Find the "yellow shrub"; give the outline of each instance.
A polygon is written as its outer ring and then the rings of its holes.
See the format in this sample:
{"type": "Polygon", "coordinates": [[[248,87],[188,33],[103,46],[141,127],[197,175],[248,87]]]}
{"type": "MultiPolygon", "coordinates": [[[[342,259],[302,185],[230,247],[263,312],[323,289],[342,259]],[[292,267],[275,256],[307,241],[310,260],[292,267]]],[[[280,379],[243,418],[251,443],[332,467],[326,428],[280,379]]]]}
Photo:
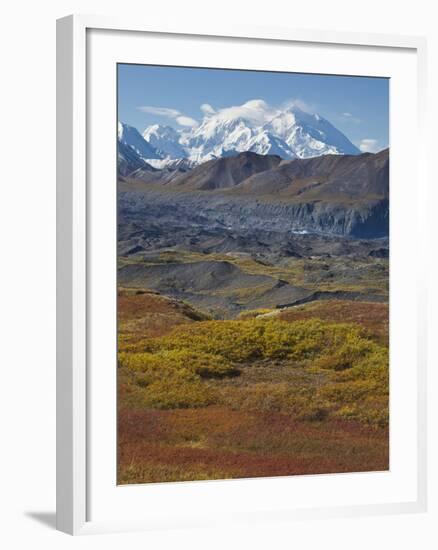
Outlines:
{"type": "Polygon", "coordinates": [[[209,321],[178,327],[168,336],[156,340],[151,344],[160,349],[186,349],[214,355],[218,355],[231,362],[240,362],[263,357],[263,340],[264,324],[251,321],[209,321]]]}
{"type": "Polygon", "coordinates": [[[141,353],[125,353],[123,352],[119,354],[119,364],[123,367],[125,367],[132,371],[147,373],[151,376],[161,378],[171,376],[177,372],[181,374],[186,373],[188,379],[193,378],[193,373],[203,378],[221,378],[225,376],[233,376],[239,374],[238,370],[221,356],[197,351],[193,351],[182,349],[173,349],[160,351],[156,353],[145,352],[141,353]]]}
{"type": "Polygon", "coordinates": [[[189,408],[205,407],[215,401],[215,396],[211,389],[207,387],[199,381],[190,381],[180,380],[176,377],[172,379],[158,380],[151,383],[144,392],[143,397],[143,402],[144,406],[160,409],[189,408]]]}
{"type": "Polygon", "coordinates": [[[339,405],[354,403],[371,395],[379,393],[381,390],[376,382],[368,380],[358,380],[353,382],[344,382],[329,384],[320,390],[320,395],[326,399],[339,405]]]}
{"type": "Polygon", "coordinates": [[[345,419],[352,420],[368,424],[375,427],[384,427],[388,425],[389,419],[389,410],[387,406],[383,406],[378,408],[376,407],[365,406],[360,404],[350,404],[339,409],[335,414],[337,416],[345,419]]]}
{"type": "Polygon", "coordinates": [[[389,362],[388,349],[381,346],[376,346],[371,352],[357,361],[352,368],[342,372],[336,373],[335,380],[339,382],[345,382],[364,381],[370,384],[374,384],[374,390],[370,391],[370,395],[376,396],[381,395],[387,398],[389,391],[389,362]]]}
{"type": "Polygon", "coordinates": [[[188,349],[220,356],[232,362],[243,362],[261,358],[280,358],[290,357],[300,360],[317,357],[321,353],[334,352],[341,345],[345,346],[345,353],[356,348],[362,352],[373,343],[365,338],[362,330],[354,325],[327,323],[317,320],[298,321],[293,323],[276,319],[258,319],[223,321],[210,321],[177,327],[170,335],[150,341],[150,350],[167,349],[188,349]]]}
{"type": "Polygon", "coordinates": [[[388,353],[387,349],[368,338],[362,329],[356,325],[324,322],[316,319],[292,322],[272,318],[256,319],[251,318],[245,320],[217,321],[209,320],[176,327],[170,335],[142,341],[142,351],[119,352],[119,364],[123,375],[129,378],[127,385],[135,388],[136,403],[156,408],[200,407],[219,402],[219,392],[223,402],[232,408],[265,411],[284,411],[304,420],[321,420],[330,414],[379,426],[388,422],[388,353]],[[261,360],[268,365],[272,359],[275,364],[284,360],[295,361],[319,378],[321,383],[315,384],[270,383],[262,382],[239,386],[227,385],[220,391],[218,385],[204,379],[231,377],[239,373],[235,366],[241,364],[248,367],[256,360],[261,360]]]}

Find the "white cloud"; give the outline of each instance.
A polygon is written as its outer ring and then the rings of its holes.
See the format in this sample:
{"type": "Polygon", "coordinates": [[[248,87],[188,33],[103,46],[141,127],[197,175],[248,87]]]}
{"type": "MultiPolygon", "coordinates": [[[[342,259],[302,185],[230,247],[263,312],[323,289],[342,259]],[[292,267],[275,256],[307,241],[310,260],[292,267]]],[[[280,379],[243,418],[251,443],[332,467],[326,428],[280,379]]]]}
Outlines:
{"type": "Polygon", "coordinates": [[[348,112],[344,112],[341,114],[343,118],[348,120],[349,121],[357,123],[361,122],[359,118],[354,116],[352,113],[348,112]]]}
{"type": "Polygon", "coordinates": [[[184,126],[190,127],[194,127],[198,125],[198,122],[194,119],[190,117],[183,115],[181,115],[176,117],[176,121],[179,125],[184,126]]]}
{"type": "Polygon", "coordinates": [[[171,118],[175,118],[181,114],[178,110],[173,109],[164,107],[144,106],[142,106],[138,108],[140,111],[161,116],[165,116],[171,118]]]}
{"type": "Polygon", "coordinates": [[[307,113],[311,114],[315,112],[315,107],[299,99],[291,99],[285,102],[280,107],[275,107],[270,105],[265,101],[261,99],[252,99],[241,105],[233,106],[217,110],[214,115],[220,119],[227,119],[241,117],[257,125],[262,125],[272,120],[286,110],[295,107],[307,113]]]}
{"type": "Polygon", "coordinates": [[[205,103],[200,106],[200,109],[206,116],[214,114],[216,112],[214,108],[209,104],[207,103],[205,103]]]}
{"type": "Polygon", "coordinates": [[[279,109],[273,108],[267,104],[263,99],[253,99],[241,105],[228,107],[219,110],[214,114],[220,119],[224,119],[237,118],[241,117],[252,122],[252,123],[261,125],[271,120],[275,116],[280,113],[279,109]]]}
{"type": "Polygon", "coordinates": [[[291,99],[286,102],[285,101],[284,108],[298,107],[301,110],[309,114],[312,114],[316,111],[315,106],[308,103],[303,100],[302,100],[298,98],[294,99],[291,99]]]}
{"type": "Polygon", "coordinates": [[[198,125],[198,122],[194,119],[185,115],[176,109],[164,107],[146,106],[141,106],[137,108],[143,112],[156,115],[161,116],[167,117],[173,119],[182,126],[187,126],[192,127],[198,125]]]}
{"type": "Polygon", "coordinates": [[[363,152],[369,152],[373,153],[378,151],[378,139],[365,138],[360,141],[359,145],[359,149],[363,152]]]}
{"type": "MultiPolygon", "coordinates": [[[[302,100],[298,99],[291,99],[277,107],[272,106],[262,99],[252,99],[240,105],[231,106],[216,110],[209,103],[204,103],[200,105],[200,109],[205,118],[214,117],[219,120],[227,120],[241,117],[255,125],[263,125],[271,120],[286,110],[291,108],[296,107],[307,113],[314,113],[315,109],[310,105],[302,100]]],[[[172,119],[181,126],[186,127],[193,127],[198,126],[199,122],[174,108],[150,106],[142,106],[137,108],[143,112],[172,119]]]]}

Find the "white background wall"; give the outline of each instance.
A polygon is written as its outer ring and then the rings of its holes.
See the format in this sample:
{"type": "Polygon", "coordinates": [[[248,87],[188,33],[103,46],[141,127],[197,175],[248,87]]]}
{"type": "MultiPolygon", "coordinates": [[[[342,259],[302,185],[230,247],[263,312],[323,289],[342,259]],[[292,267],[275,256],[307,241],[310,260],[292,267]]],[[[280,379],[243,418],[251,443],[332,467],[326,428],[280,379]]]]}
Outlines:
{"type": "Polygon", "coordinates": [[[1,23],[0,107],[2,111],[0,214],[1,255],[0,282],[1,339],[0,394],[0,543],[4,549],[27,548],[93,548],[101,545],[108,549],[132,546],[152,549],[253,548],[384,549],[388,548],[429,550],[438,547],[438,455],[436,422],[438,415],[437,353],[436,348],[438,295],[435,284],[430,290],[429,378],[430,408],[430,513],[421,515],[270,524],[252,527],[194,530],[72,538],[54,531],[55,487],[55,67],[55,19],[73,12],[115,15],[126,13],[150,17],[155,24],[171,18],[182,23],[196,20],[198,24],[212,19],[225,30],[234,23],[302,28],[426,35],[429,41],[429,113],[430,211],[431,225],[429,271],[431,282],[438,279],[436,256],[438,231],[433,226],[438,195],[433,161],[438,148],[437,85],[438,47],[437,18],[433,8],[435,3],[424,0],[403,3],[395,0],[370,0],[363,2],[344,0],[298,2],[275,0],[222,0],[218,2],[195,0],[123,0],[75,0],[41,1],[17,0],[2,6],[1,23]]]}

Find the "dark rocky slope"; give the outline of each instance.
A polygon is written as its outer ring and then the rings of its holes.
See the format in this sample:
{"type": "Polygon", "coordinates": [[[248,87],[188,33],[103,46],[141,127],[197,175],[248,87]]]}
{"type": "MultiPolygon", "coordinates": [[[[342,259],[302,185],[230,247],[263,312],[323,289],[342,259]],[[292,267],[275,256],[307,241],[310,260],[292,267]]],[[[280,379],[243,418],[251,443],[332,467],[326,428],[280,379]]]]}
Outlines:
{"type": "Polygon", "coordinates": [[[330,155],[305,160],[281,161],[277,156],[263,156],[252,153],[246,153],[205,163],[190,172],[158,184],[156,174],[152,175],[155,184],[135,181],[120,184],[119,207],[121,214],[132,220],[137,217],[161,224],[177,220],[183,225],[217,228],[224,227],[236,232],[269,230],[283,233],[300,232],[310,232],[358,238],[378,238],[388,236],[389,228],[389,150],[375,154],[366,154],[355,156],[330,155]]]}

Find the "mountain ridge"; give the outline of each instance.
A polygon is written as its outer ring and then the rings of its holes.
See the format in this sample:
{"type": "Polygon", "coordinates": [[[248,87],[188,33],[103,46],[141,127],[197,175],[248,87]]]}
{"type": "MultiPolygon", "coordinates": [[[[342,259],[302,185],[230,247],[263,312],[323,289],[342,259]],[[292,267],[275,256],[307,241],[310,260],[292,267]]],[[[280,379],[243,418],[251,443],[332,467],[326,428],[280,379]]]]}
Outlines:
{"type": "Polygon", "coordinates": [[[160,219],[160,225],[166,219],[177,219],[189,224],[198,224],[200,220],[209,227],[228,227],[237,232],[268,230],[281,233],[308,232],[360,238],[378,238],[387,236],[389,232],[389,148],[376,154],[366,153],[359,155],[327,155],[314,158],[283,161],[278,157],[248,152],[207,162],[196,167],[187,173],[179,174],[173,177],[168,174],[160,181],[160,173],[145,172],[143,181],[131,179],[120,185],[121,205],[132,213],[141,212],[153,219],[160,219]]]}
{"type": "MultiPolygon", "coordinates": [[[[199,163],[224,156],[229,151],[241,152],[248,151],[264,154],[279,154],[283,159],[306,158],[323,154],[359,154],[359,150],[350,142],[346,136],[320,115],[307,113],[295,106],[275,114],[270,120],[262,123],[252,120],[250,116],[230,116],[226,118],[219,114],[204,117],[200,125],[190,130],[181,132],[177,146],[184,150],[186,157],[199,163]]],[[[157,124],[144,130],[143,136],[158,149],[172,158],[174,154],[174,147],[169,149],[168,132],[157,124]],[[157,137],[161,130],[165,137],[162,141],[157,137]]]]}
{"type": "Polygon", "coordinates": [[[132,147],[144,160],[157,159],[164,161],[173,161],[177,159],[186,159],[192,163],[199,164],[215,159],[248,151],[264,155],[275,154],[286,160],[298,158],[309,158],[329,154],[360,154],[359,150],[346,136],[324,117],[304,111],[295,105],[279,110],[269,110],[267,104],[262,100],[250,100],[238,108],[231,108],[205,115],[199,125],[179,130],[167,125],[153,124],[147,127],[141,135],[135,128],[119,122],[119,139],[132,147]]]}

